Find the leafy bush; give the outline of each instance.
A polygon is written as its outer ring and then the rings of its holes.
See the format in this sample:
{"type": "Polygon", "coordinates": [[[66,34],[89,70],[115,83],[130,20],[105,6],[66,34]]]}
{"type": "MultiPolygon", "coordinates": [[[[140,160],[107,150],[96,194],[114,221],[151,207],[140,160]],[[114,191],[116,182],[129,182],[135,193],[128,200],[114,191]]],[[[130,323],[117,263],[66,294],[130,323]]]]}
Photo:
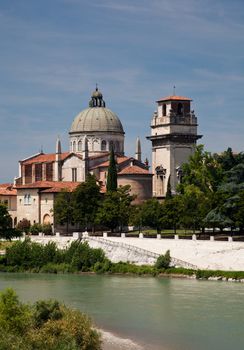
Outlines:
{"type": "Polygon", "coordinates": [[[26,331],[24,330],[29,327],[31,323],[30,316],[30,310],[28,306],[20,302],[16,294],[13,290],[9,288],[4,292],[0,294],[0,329],[7,332],[11,332],[14,334],[22,334],[26,331]]]}
{"type": "Polygon", "coordinates": [[[78,311],[72,310],[60,304],[56,300],[42,301],[38,301],[32,306],[21,303],[15,293],[12,289],[8,289],[0,294],[0,350],[54,350],[101,350],[101,341],[100,336],[97,331],[93,328],[90,318],[86,315],[78,311]]]}
{"type": "Polygon", "coordinates": [[[45,264],[47,265],[42,266],[39,272],[44,273],[70,273],[75,272],[74,268],[69,264],[65,263],[56,264],[52,263],[45,264]]]}
{"type": "Polygon", "coordinates": [[[69,260],[71,257],[71,264],[73,268],[79,271],[88,271],[98,262],[104,262],[105,258],[105,255],[102,249],[96,249],[90,248],[87,242],[83,243],[77,241],[73,243],[72,243],[70,247],[66,252],[69,260]],[[69,250],[70,248],[71,252],[69,250]]]}
{"type": "Polygon", "coordinates": [[[42,225],[37,223],[33,224],[31,227],[30,225],[29,232],[32,234],[39,234],[37,233],[42,232],[42,225]]]}
{"type": "Polygon", "coordinates": [[[55,300],[50,300],[46,301],[40,300],[42,301],[37,301],[34,305],[34,314],[33,312],[34,323],[36,327],[39,327],[49,320],[57,320],[62,318],[63,314],[60,307],[59,303],[55,300]]]}
{"type": "Polygon", "coordinates": [[[56,244],[53,242],[43,245],[33,242],[29,239],[25,239],[27,240],[14,242],[11,246],[6,248],[6,257],[1,260],[0,264],[5,264],[8,268],[16,270],[28,270],[46,272],[52,272],[56,273],[61,272],[88,271],[92,270],[94,265],[97,263],[104,263],[106,259],[103,250],[90,248],[88,244],[77,241],[73,242],[70,247],[63,251],[57,248],[56,244]]]}
{"type": "Polygon", "coordinates": [[[42,227],[42,232],[46,235],[50,235],[54,232],[52,232],[52,228],[51,224],[43,224],[42,227]]]}
{"type": "Polygon", "coordinates": [[[155,268],[160,269],[165,269],[169,267],[170,265],[171,259],[170,255],[170,251],[168,249],[165,254],[166,255],[160,255],[157,259],[156,263],[155,264],[155,268]]]}

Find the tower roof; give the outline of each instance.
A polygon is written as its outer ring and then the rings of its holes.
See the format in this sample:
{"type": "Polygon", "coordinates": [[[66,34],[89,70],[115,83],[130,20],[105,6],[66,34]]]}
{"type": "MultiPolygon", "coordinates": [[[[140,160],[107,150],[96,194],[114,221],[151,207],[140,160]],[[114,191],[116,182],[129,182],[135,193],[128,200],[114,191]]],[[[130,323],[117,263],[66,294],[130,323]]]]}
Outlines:
{"type": "Polygon", "coordinates": [[[171,101],[192,101],[192,99],[187,97],[182,96],[170,95],[172,96],[168,96],[160,99],[155,102],[171,101]]]}

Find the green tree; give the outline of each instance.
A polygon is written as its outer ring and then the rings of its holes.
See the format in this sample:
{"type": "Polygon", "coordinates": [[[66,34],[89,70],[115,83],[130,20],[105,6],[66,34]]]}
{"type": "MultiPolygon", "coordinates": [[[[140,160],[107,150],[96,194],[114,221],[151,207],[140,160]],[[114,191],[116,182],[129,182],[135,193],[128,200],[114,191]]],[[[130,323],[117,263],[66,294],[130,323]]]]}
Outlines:
{"type": "Polygon", "coordinates": [[[183,200],[182,202],[182,197],[178,195],[176,195],[170,199],[166,200],[162,203],[162,217],[161,222],[162,228],[169,229],[174,229],[174,233],[176,234],[177,227],[178,228],[179,228],[184,211],[183,200]]]}
{"type": "Polygon", "coordinates": [[[158,233],[160,233],[162,228],[163,205],[156,199],[154,198],[148,200],[143,203],[142,208],[142,223],[144,226],[148,226],[157,230],[158,233]]]}
{"type": "Polygon", "coordinates": [[[95,176],[88,174],[87,180],[79,185],[74,192],[74,221],[79,224],[86,227],[91,226],[94,231],[95,226],[95,222],[97,211],[101,201],[100,187],[97,183],[95,176]]]}
{"type": "Polygon", "coordinates": [[[167,186],[166,198],[165,199],[167,200],[172,198],[171,182],[171,176],[169,176],[167,186]]]}
{"type": "Polygon", "coordinates": [[[143,208],[142,205],[132,205],[131,207],[130,214],[129,223],[139,228],[139,232],[141,232],[142,226],[142,212],[143,208]]]}
{"type": "Polygon", "coordinates": [[[61,189],[63,190],[59,193],[57,195],[54,202],[54,209],[53,207],[54,219],[55,223],[61,224],[62,225],[66,224],[66,229],[68,233],[69,229],[69,225],[74,222],[74,208],[73,193],[69,191],[66,189],[61,189]]]}
{"type": "Polygon", "coordinates": [[[12,228],[12,220],[10,215],[9,215],[7,207],[3,204],[0,203],[0,238],[2,238],[10,240],[15,237],[20,237],[21,235],[21,233],[18,229],[12,228]]]}
{"type": "Polygon", "coordinates": [[[168,249],[164,255],[160,255],[157,259],[156,264],[155,262],[155,267],[158,269],[164,269],[169,268],[171,261],[170,252],[168,249]]]}
{"type": "Polygon", "coordinates": [[[238,158],[234,156],[234,155],[231,148],[228,148],[227,150],[220,154],[214,154],[215,159],[216,159],[221,166],[224,171],[227,171],[233,168],[238,162],[238,158]]]}
{"type": "Polygon", "coordinates": [[[121,186],[115,191],[110,191],[106,193],[103,201],[101,206],[98,211],[97,216],[97,222],[102,225],[109,227],[113,231],[116,227],[120,227],[121,231],[123,226],[128,225],[129,219],[130,217],[131,203],[135,197],[135,196],[130,195],[130,185],[121,186]]]}
{"type": "Polygon", "coordinates": [[[235,222],[236,222],[236,226],[240,228],[240,231],[243,231],[244,225],[244,190],[242,190],[241,192],[240,190],[238,197],[236,205],[237,206],[237,210],[234,216],[235,222]]]}
{"type": "Polygon", "coordinates": [[[190,156],[188,163],[183,164],[182,168],[183,172],[182,183],[177,187],[182,194],[186,185],[194,185],[200,189],[206,195],[216,191],[223,177],[223,171],[220,164],[218,162],[209,152],[204,151],[204,145],[200,145],[196,147],[194,154],[190,156]]]}
{"type": "Polygon", "coordinates": [[[109,163],[107,181],[106,188],[108,192],[111,191],[116,191],[117,189],[117,170],[115,158],[113,146],[110,153],[110,158],[109,163]]]}
{"type": "Polygon", "coordinates": [[[202,192],[200,188],[194,185],[188,185],[184,187],[184,192],[181,196],[182,204],[184,209],[181,216],[180,220],[184,227],[185,228],[190,228],[194,231],[199,228],[204,228],[204,219],[207,214],[211,208],[210,207],[210,202],[206,194],[202,192]]]}

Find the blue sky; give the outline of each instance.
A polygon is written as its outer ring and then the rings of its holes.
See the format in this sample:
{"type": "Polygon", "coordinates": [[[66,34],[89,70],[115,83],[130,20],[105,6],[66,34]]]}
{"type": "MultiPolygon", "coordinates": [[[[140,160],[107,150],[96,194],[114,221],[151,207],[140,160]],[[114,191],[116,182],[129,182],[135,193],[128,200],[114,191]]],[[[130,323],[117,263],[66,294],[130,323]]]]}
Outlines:
{"type": "Polygon", "coordinates": [[[149,0],[44,0],[40,1],[26,0],[0,0],[0,182],[11,181],[18,173],[18,160],[38,152],[43,146],[44,152],[54,152],[56,136],[60,134],[64,151],[68,146],[68,132],[73,119],[78,112],[87,107],[91,92],[97,83],[102,91],[108,107],[118,114],[126,132],[126,153],[133,156],[136,136],[141,137],[144,157],[150,157],[150,142],[144,138],[150,134],[150,122],[152,114],[156,107],[155,100],[171,93],[175,84],[177,94],[193,98],[193,107],[199,119],[199,132],[204,135],[202,142],[209,151],[221,151],[230,146],[236,151],[244,151],[244,0],[149,0]]]}

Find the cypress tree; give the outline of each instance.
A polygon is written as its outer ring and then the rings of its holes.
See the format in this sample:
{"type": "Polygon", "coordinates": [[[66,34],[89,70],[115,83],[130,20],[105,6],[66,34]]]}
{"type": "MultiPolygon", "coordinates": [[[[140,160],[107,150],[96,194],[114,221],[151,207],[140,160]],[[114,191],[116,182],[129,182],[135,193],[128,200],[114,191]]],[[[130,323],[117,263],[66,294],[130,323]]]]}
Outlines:
{"type": "Polygon", "coordinates": [[[107,181],[107,186],[106,184],[107,191],[116,191],[117,189],[117,171],[115,158],[113,146],[110,153],[110,158],[109,163],[107,181]]]}
{"type": "Polygon", "coordinates": [[[171,176],[169,176],[167,185],[166,200],[169,199],[173,198],[172,197],[171,184],[170,180],[171,176]]]}

